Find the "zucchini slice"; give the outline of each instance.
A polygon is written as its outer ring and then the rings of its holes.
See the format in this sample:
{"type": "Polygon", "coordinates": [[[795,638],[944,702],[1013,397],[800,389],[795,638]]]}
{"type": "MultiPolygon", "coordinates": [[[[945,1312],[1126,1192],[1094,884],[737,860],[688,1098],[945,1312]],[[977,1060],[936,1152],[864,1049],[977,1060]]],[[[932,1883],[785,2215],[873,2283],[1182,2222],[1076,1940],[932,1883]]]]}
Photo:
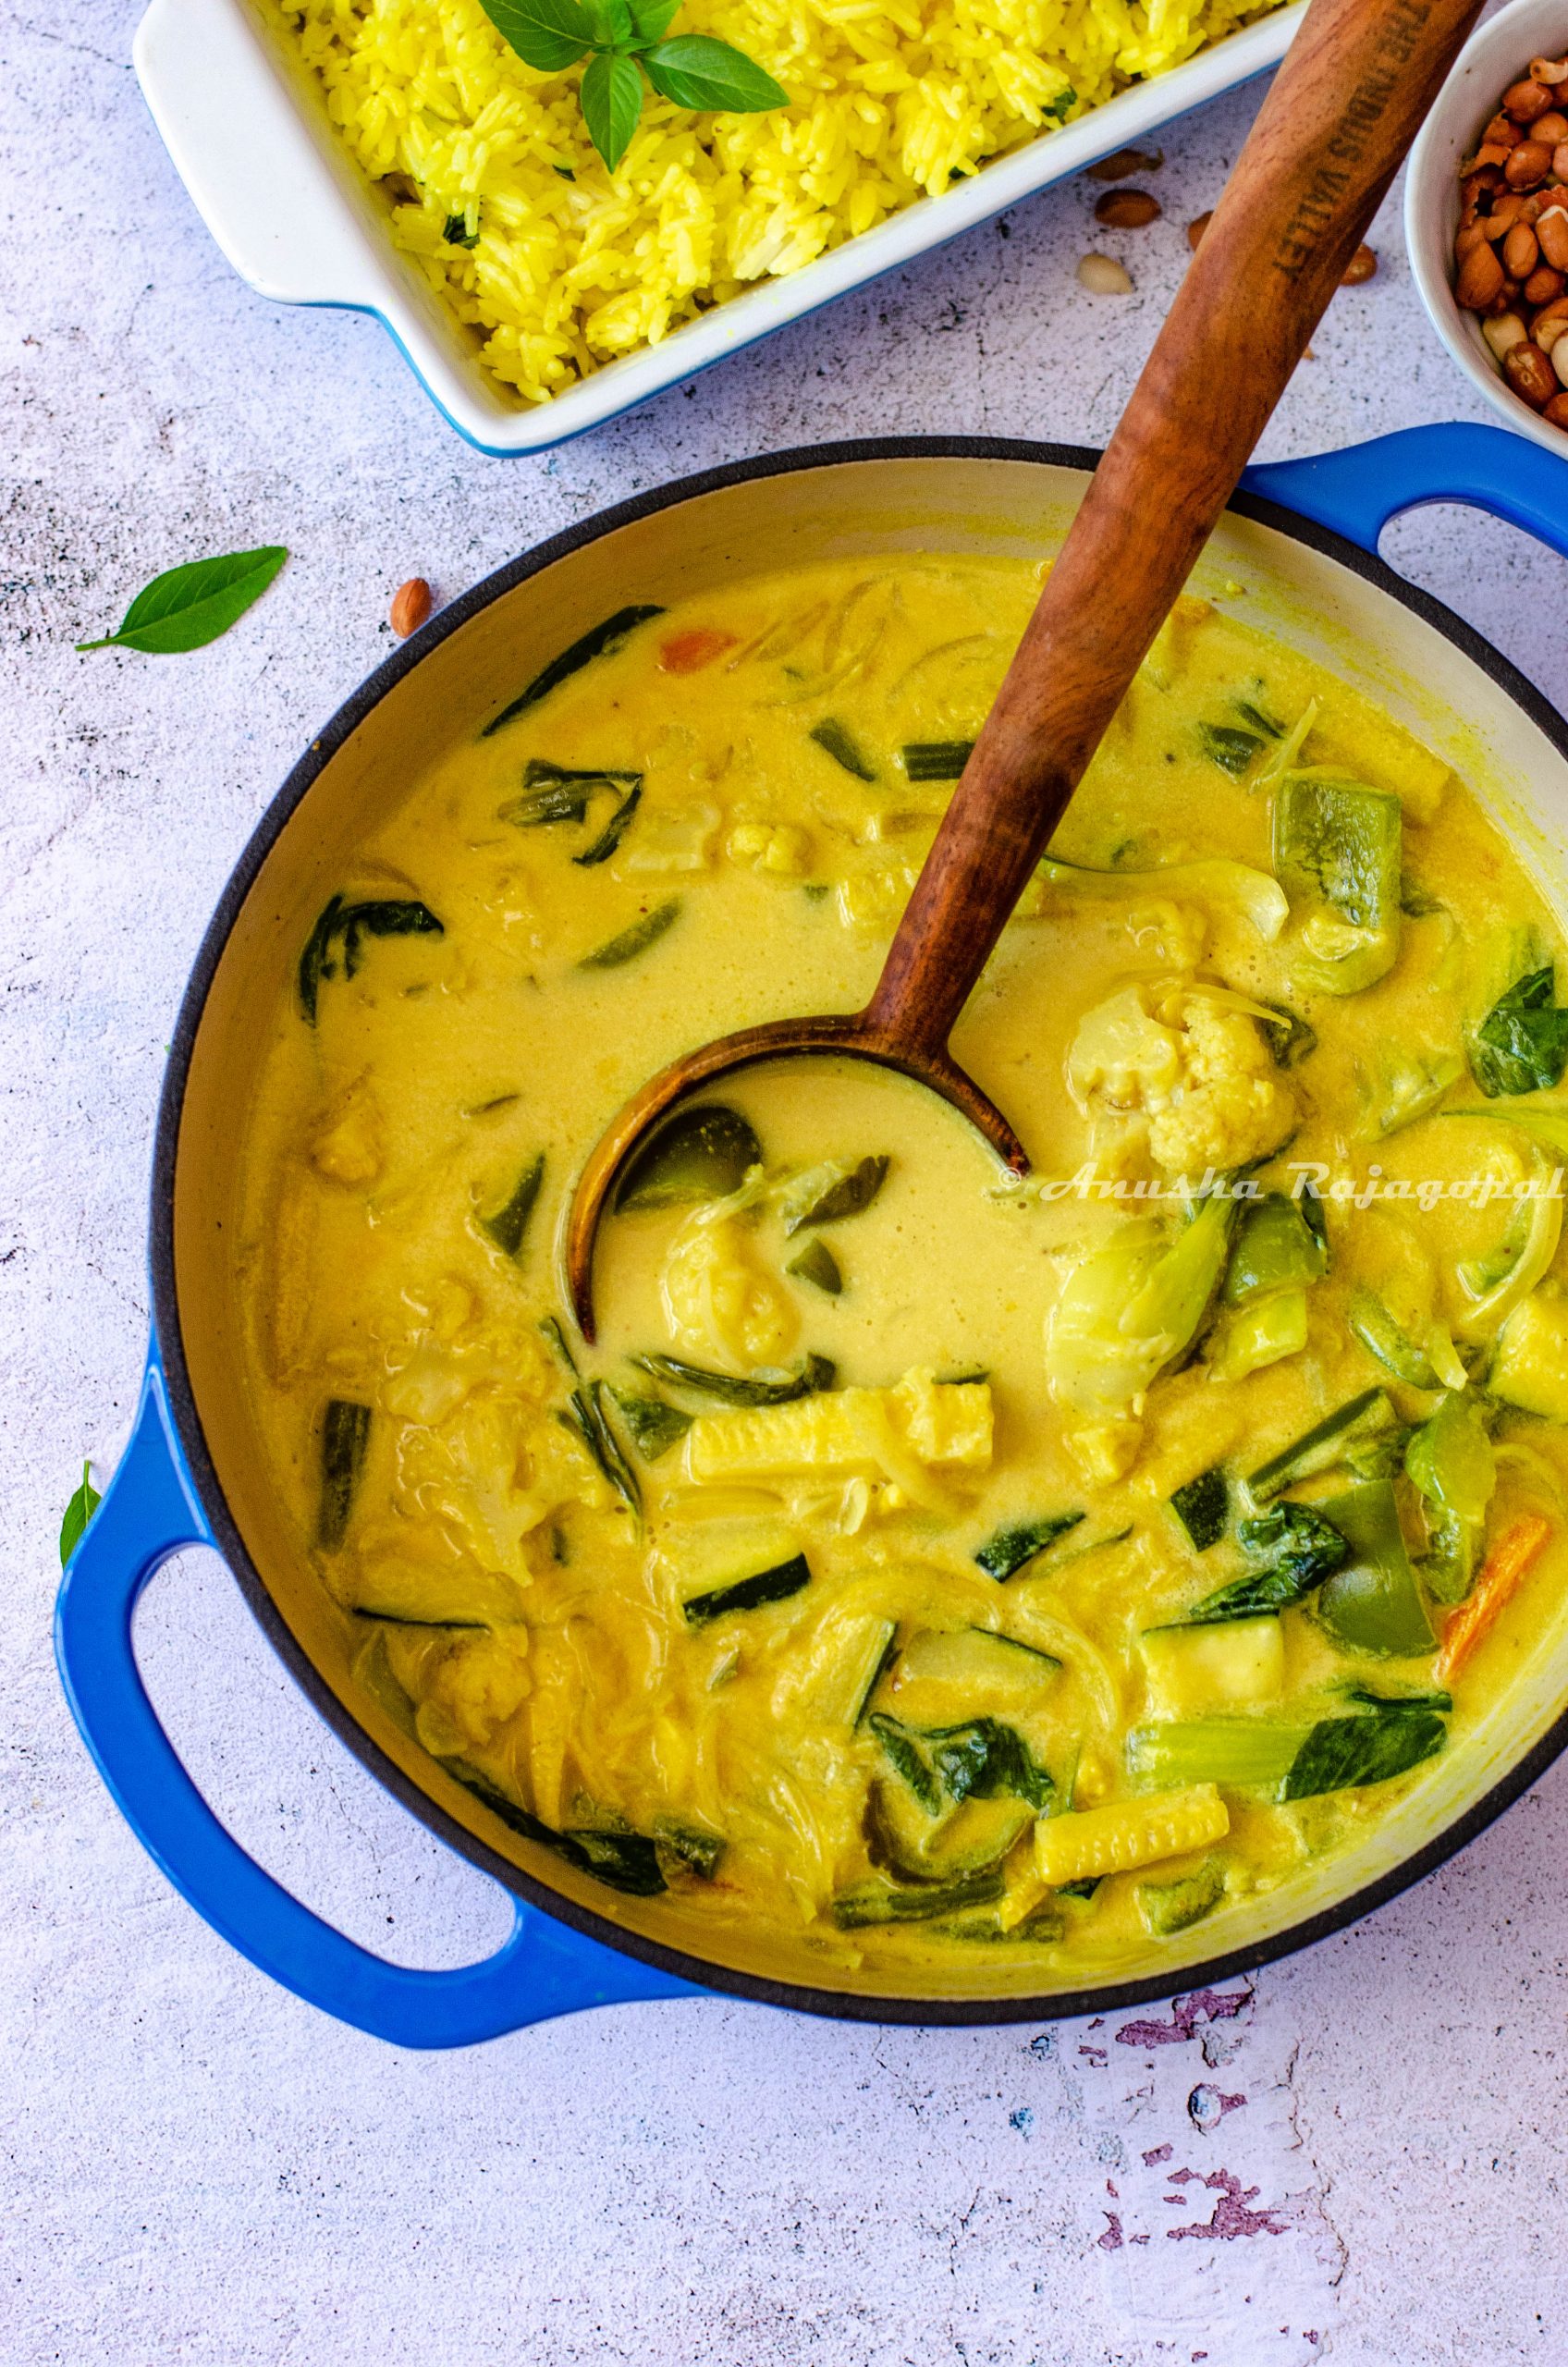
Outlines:
{"type": "Polygon", "coordinates": [[[798,1553],[783,1563],[686,1599],[681,1609],[689,1625],[700,1626],[729,1613],[749,1611],[784,1600],[803,1590],[813,1576],[805,1554],[798,1553]]]}
{"type": "Polygon", "coordinates": [[[510,1578],[472,1566],[445,1571],[387,1557],[361,1577],[349,1606],[357,1616],[369,1620],[417,1626],[485,1628],[521,1622],[523,1615],[521,1590],[510,1578]]]}

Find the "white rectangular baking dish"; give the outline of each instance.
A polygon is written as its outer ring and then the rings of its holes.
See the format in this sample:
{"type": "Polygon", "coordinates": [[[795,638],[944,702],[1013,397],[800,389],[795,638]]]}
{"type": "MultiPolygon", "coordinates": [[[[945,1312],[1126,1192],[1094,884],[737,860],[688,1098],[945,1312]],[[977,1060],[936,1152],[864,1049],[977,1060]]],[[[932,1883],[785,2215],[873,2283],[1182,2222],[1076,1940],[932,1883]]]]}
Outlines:
{"type": "Polygon", "coordinates": [[[153,0],[135,34],[133,60],[148,105],[188,192],[229,263],[257,292],[279,301],[355,308],[379,316],[448,423],[481,451],[498,456],[545,450],[618,415],[774,330],[984,221],[1280,62],[1306,3],[1283,8],[1155,80],[1136,85],[1083,119],[1032,141],[937,197],[925,199],[786,277],[767,280],[674,332],[662,343],[620,358],[543,406],[525,403],[488,375],[467,332],[390,240],[386,205],[330,124],[318,86],[255,0],[153,0]]]}

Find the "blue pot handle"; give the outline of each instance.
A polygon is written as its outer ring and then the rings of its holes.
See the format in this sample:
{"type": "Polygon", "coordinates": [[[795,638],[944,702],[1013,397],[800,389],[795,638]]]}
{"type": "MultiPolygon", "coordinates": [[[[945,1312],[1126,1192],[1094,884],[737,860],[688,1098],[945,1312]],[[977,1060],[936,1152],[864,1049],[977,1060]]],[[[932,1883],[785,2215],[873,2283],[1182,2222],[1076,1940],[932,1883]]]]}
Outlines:
{"type": "Polygon", "coordinates": [[[1243,490],[1268,498],[1345,536],[1365,549],[1375,552],[1382,531],[1393,517],[1417,506],[1452,500],[1477,507],[1528,533],[1568,558],[1568,456],[1562,458],[1501,428],[1456,423],[1409,429],[1321,457],[1252,467],[1242,479],[1243,490]]]}
{"type": "Polygon", "coordinates": [[[356,1944],[312,1913],[251,1859],[220,1824],[174,1752],[141,1680],[130,1626],[138,1595],[162,1564],[181,1548],[215,1543],[184,1469],[169,1415],[163,1371],[153,1348],[129,1445],[65,1574],[56,1606],[56,1654],[69,1705],[86,1744],[128,1822],[175,1887],[218,1932],[256,1966],[311,2004],[388,2042],[419,2049],[465,2045],[590,2005],[702,1994],[692,1985],[605,1946],[517,1900],[512,1929],[499,1951],[481,1963],[445,1972],[398,1968],[356,1944]]]}

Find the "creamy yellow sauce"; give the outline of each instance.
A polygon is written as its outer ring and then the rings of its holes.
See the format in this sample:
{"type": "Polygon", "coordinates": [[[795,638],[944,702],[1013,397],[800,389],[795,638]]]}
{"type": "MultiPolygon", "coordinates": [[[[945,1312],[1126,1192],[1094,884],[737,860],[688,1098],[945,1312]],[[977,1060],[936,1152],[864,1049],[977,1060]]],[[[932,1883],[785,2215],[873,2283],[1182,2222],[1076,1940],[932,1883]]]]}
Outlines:
{"type": "Polygon", "coordinates": [[[655,1895],[697,1951],[741,1932],[809,1978],[869,1964],[930,1986],[987,1947],[1013,1985],[1151,1965],[1200,1921],[1223,1948],[1249,1895],[1310,1875],[1422,1782],[1485,1707],[1562,1575],[1554,1530],[1568,1463],[1568,1318],[1557,1235],[1550,1143],[1496,1114],[1552,1108],[1550,1019],[1527,1024],[1535,1089],[1477,1090],[1476,1028],[1558,950],[1548,908],[1466,787],[1389,717],[1291,649],[1194,600],[1163,631],[1053,846],[1020,908],[954,1036],[954,1052],[1018,1125],[1036,1174],[1018,1188],[953,1114],[913,1085],[849,1062],[796,1063],[725,1085],[722,1153],[698,1196],[615,1215],[602,1233],[594,1350],[570,1331],[555,1258],[580,1162],[620,1102],[678,1052],[745,1024],[864,1000],[952,785],[1007,663],[1040,581],[1024,563],[913,558],[764,576],[649,619],[484,736],[454,746],[337,881],[299,989],[276,1012],[243,1156],[246,1356],[277,1485],[352,1639],[360,1680],[496,1814],[607,1882],[606,1906],[655,1895]],[[1490,1552],[1539,1516],[1554,1535],[1452,1683],[1438,1647],[1490,1552]],[[1282,1606],[1190,1623],[1221,1588],[1269,1576],[1301,1536],[1340,1560],[1282,1606]],[[1252,1477],[1327,1417],[1381,1389],[1340,1437],[1276,1483],[1252,1477]],[[1350,878],[1322,819],[1365,835],[1350,878]],[[1381,1487],[1382,1543],[1356,1528],[1381,1487]]]}

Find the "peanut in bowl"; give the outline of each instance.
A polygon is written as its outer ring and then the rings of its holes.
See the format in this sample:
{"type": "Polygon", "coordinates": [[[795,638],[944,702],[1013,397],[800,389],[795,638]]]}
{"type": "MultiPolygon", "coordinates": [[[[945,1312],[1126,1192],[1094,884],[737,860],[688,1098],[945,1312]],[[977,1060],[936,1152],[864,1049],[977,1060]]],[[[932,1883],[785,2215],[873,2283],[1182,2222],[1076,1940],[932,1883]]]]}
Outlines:
{"type": "Polygon", "coordinates": [[[1555,0],[1513,0],[1469,43],[1413,150],[1406,190],[1405,227],[1414,276],[1427,311],[1448,350],[1501,422],[1560,452],[1568,423],[1568,345],[1553,358],[1568,316],[1568,12],[1555,0]]]}

